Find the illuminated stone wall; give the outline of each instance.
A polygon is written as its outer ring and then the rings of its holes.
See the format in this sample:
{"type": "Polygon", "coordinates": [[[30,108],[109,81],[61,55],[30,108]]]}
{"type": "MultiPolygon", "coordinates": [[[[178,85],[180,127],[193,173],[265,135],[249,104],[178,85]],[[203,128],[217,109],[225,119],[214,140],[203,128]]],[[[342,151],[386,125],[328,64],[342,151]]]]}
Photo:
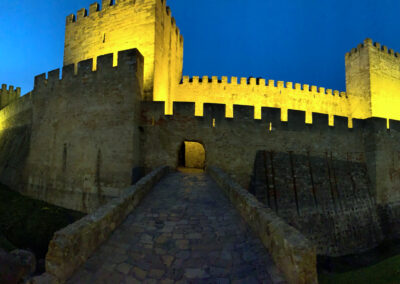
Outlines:
{"type": "MultiPolygon", "coordinates": [[[[117,51],[136,48],[142,53],[145,59],[144,74],[144,99],[149,100],[159,100],[168,101],[170,93],[179,82],[182,75],[183,53],[183,39],[171,15],[170,9],[166,7],[166,0],[118,0],[110,6],[110,0],[103,0],[102,10],[97,3],[92,4],[88,11],[84,9],[79,10],[77,15],[68,15],[66,22],[64,65],[70,64],[109,53],[117,55],[117,51]]],[[[118,62],[115,56],[114,65],[118,62]]]]}
{"type": "Polygon", "coordinates": [[[32,117],[32,101],[31,94],[29,93],[24,96],[17,99],[0,110],[0,183],[6,185],[12,189],[19,191],[23,185],[23,171],[29,151],[30,144],[32,117]]]}
{"type": "Polygon", "coordinates": [[[140,132],[138,124],[143,75],[143,58],[136,49],[118,53],[118,66],[113,68],[113,54],[97,57],[97,72],[92,72],[92,59],[78,63],[78,73],[74,76],[74,65],[63,67],[62,80],[59,79],[60,69],[49,72],[47,80],[45,74],[36,77],[34,90],[32,95],[33,103],[33,115],[32,134],[24,181],[24,193],[35,198],[44,200],[60,206],[89,213],[111,198],[120,196],[123,190],[131,184],[133,169],[140,166],[142,157],[139,148],[140,132]]]}
{"type": "Polygon", "coordinates": [[[203,115],[203,103],[213,103],[226,105],[226,111],[227,117],[232,117],[233,113],[233,105],[241,105],[254,106],[255,110],[255,118],[261,118],[261,107],[272,107],[282,109],[282,119],[287,121],[287,110],[289,109],[306,111],[307,122],[312,122],[312,112],[329,114],[331,123],[333,123],[333,115],[346,116],[350,116],[349,109],[349,102],[346,93],[323,88],[318,88],[314,86],[295,84],[289,82],[285,83],[281,81],[276,82],[270,79],[267,84],[265,79],[248,78],[241,78],[239,83],[237,77],[232,77],[229,83],[227,77],[218,78],[214,77],[210,78],[206,76],[201,78],[197,77],[190,78],[185,76],[182,83],[177,88],[173,96],[173,100],[177,102],[196,102],[196,115],[203,115]]]}
{"type": "Polygon", "coordinates": [[[145,57],[144,78],[144,100],[165,101],[166,113],[171,114],[173,102],[196,102],[196,115],[202,115],[204,103],[212,103],[225,104],[227,116],[232,118],[233,104],[255,106],[255,118],[261,117],[261,107],[271,107],[280,108],[283,121],[287,119],[287,109],[306,111],[306,122],[312,123],[312,112],[328,114],[330,126],[334,115],[360,119],[372,117],[381,117],[399,119],[396,108],[400,101],[395,95],[400,86],[400,72],[397,67],[399,59],[394,53],[367,39],[345,56],[347,93],[313,86],[286,82],[252,78],[239,78],[233,77],[228,81],[228,77],[183,77],[181,84],[183,61],[183,40],[165,0],[120,0],[111,5],[109,0],[104,0],[101,9],[97,3],[91,5],[89,11],[82,9],[75,15],[67,16],[64,58],[65,65],[101,55],[131,48],[138,48],[145,57]],[[388,101],[391,106],[388,111],[388,101]]]}
{"type": "Polygon", "coordinates": [[[387,46],[381,46],[378,42],[373,45],[371,40],[366,43],[368,44],[370,63],[371,106],[372,110],[372,116],[375,117],[389,118],[399,120],[400,118],[400,53],[395,53],[392,49],[388,50],[387,46]]]}
{"type": "Polygon", "coordinates": [[[15,127],[24,126],[31,123],[31,114],[29,114],[32,106],[31,93],[29,93],[21,97],[19,97],[11,103],[6,106],[0,110],[0,131],[6,129],[15,127]]]}
{"type": "Polygon", "coordinates": [[[2,84],[2,88],[0,90],[0,109],[4,108],[6,106],[16,100],[20,97],[21,90],[19,87],[14,90],[14,88],[13,86],[9,86],[8,90],[6,84],[2,84]]]}
{"type": "Polygon", "coordinates": [[[350,112],[353,117],[358,118],[379,117],[389,119],[400,120],[400,54],[377,43],[373,43],[371,39],[366,39],[363,44],[359,45],[350,52],[346,54],[346,78],[347,92],[350,99],[350,112]]]}
{"type": "Polygon", "coordinates": [[[369,56],[367,50],[362,49],[361,43],[358,48],[353,50],[345,55],[346,81],[346,87],[347,93],[349,97],[349,115],[355,118],[362,118],[360,119],[371,117],[371,104],[370,89],[369,56]]]}

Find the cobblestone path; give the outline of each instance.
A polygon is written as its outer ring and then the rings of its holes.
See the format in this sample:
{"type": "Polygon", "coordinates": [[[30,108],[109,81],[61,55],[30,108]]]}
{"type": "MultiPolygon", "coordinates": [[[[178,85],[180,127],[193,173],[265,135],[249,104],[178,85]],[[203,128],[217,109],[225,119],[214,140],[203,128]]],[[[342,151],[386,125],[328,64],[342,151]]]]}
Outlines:
{"type": "Polygon", "coordinates": [[[260,240],[255,237],[218,186],[209,176],[203,173],[184,173],[178,172],[167,175],[145,198],[138,208],[132,212],[124,222],[67,283],[215,283],[283,283],[282,278],[260,240]]]}

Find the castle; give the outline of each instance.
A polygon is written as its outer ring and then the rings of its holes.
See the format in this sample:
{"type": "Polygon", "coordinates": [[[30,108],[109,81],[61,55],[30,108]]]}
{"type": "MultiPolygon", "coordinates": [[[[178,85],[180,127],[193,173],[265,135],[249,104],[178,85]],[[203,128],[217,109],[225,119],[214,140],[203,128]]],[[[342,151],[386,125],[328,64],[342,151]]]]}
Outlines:
{"type": "Polygon", "coordinates": [[[112,198],[117,196],[141,174],[163,164],[175,168],[181,163],[180,154],[184,142],[199,142],[204,146],[206,167],[211,165],[220,167],[272,209],[287,222],[298,229],[317,245],[318,253],[332,256],[358,252],[375,246],[385,239],[400,237],[400,110],[400,55],[369,39],[345,55],[347,93],[306,85],[254,78],[182,77],[183,55],[183,38],[164,0],[103,0],[102,8],[96,3],[66,18],[64,67],[36,77],[33,91],[20,97],[20,90],[3,85],[0,91],[0,182],[24,194],[75,210],[91,212],[112,198]]]}

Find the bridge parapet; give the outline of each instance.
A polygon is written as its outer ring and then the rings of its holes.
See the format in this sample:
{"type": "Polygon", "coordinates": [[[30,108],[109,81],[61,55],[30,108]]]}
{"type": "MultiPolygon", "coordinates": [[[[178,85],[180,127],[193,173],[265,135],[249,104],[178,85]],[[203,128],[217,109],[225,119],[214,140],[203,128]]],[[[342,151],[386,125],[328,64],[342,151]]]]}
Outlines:
{"type": "Polygon", "coordinates": [[[221,170],[215,167],[208,167],[207,171],[222,189],[227,196],[251,228],[258,236],[271,255],[275,263],[283,272],[289,283],[317,283],[316,249],[312,243],[298,231],[294,228],[290,226],[274,212],[263,205],[251,194],[234,181],[225,173],[221,170]]]}
{"type": "Polygon", "coordinates": [[[138,205],[144,197],[153,187],[168,171],[168,167],[160,167],[155,170],[142,179],[135,185],[127,189],[121,197],[114,199],[91,214],[88,215],[74,223],[55,233],[49,245],[49,249],[46,258],[46,273],[43,277],[53,276],[62,284],[71,277],[76,269],[79,268],[102,243],[107,240],[110,235],[138,205]]]}

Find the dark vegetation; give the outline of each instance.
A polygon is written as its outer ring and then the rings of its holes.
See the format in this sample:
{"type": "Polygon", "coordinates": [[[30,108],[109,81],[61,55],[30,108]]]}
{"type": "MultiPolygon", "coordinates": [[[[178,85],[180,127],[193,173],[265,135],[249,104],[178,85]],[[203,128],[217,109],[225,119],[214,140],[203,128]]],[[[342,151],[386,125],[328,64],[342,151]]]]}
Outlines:
{"type": "Polygon", "coordinates": [[[323,284],[334,283],[350,283],[355,284],[374,283],[400,283],[400,240],[390,241],[385,242],[376,248],[367,251],[363,253],[333,258],[331,257],[318,257],[319,282],[323,284]]]}
{"type": "Polygon", "coordinates": [[[0,248],[9,251],[17,248],[32,251],[40,262],[44,259],[48,249],[48,245],[55,232],[83,217],[83,213],[78,212],[55,206],[42,201],[37,200],[26,197],[0,184],[0,248]]]}
{"type": "Polygon", "coordinates": [[[319,274],[319,283],[324,284],[334,284],[338,283],[343,284],[369,284],[367,283],[376,284],[393,284],[400,283],[400,254],[373,265],[366,267],[351,271],[340,273],[328,273],[324,272],[319,274]]]}

